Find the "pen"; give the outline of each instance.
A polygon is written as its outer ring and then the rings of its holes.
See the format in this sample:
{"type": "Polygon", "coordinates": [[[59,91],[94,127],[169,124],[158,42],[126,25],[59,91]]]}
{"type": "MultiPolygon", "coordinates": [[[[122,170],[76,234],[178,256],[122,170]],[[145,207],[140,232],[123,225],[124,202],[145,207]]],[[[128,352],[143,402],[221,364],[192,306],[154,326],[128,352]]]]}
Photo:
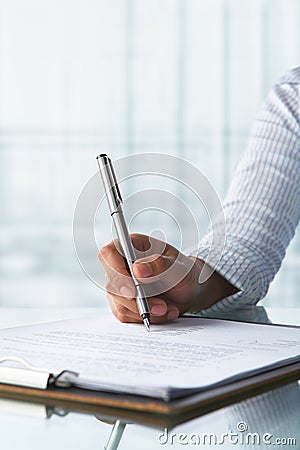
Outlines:
{"type": "Polygon", "coordinates": [[[143,287],[135,277],[133,273],[133,264],[136,259],[135,253],[129,234],[122,208],[122,202],[123,202],[112,163],[109,157],[105,154],[101,154],[96,158],[98,163],[100,173],[103,183],[112,219],[115,226],[118,238],[120,244],[129,269],[130,274],[136,289],[136,301],[139,313],[148,332],[150,329],[150,315],[149,308],[144,289],[143,287]]]}

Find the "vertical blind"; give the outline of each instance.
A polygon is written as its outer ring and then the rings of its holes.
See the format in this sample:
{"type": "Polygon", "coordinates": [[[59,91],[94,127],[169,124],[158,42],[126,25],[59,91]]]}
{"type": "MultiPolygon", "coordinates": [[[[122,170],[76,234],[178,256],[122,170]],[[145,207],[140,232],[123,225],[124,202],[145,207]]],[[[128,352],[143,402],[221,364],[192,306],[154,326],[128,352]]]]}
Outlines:
{"type": "MultiPolygon", "coordinates": [[[[88,280],[77,262],[72,241],[72,218],[76,200],[83,186],[95,171],[95,155],[104,151],[116,159],[131,154],[147,152],[167,153],[190,161],[205,173],[221,197],[225,194],[236,164],[244,151],[253,119],[260,104],[277,78],[300,62],[300,6],[298,0],[99,0],[26,0],[0,0],[0,164],[0,306],[42,306],[46,305],[85,306],[99,305],[99,289],[88,280]]],[[[300,267],[300,239],[298,233],[288,251],[283,266],[263,303],[273,305],[296,306],[300,267]]]]}

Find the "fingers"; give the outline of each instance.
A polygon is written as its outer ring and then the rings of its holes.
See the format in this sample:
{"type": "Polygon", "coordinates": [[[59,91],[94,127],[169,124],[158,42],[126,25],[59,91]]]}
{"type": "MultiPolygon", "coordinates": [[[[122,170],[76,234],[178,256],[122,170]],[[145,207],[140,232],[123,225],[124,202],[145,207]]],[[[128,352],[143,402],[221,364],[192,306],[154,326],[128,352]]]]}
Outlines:
{"type": "MultiPolygon", "coordinates": [[[[106,273],[107,283],[106,287],[109,293],[113,295],[122,295],[128,298],[135,298],[135,289],[131,278],[128,272],[126,263],[121,251],[118,240],[114,240],[100,250],[99,255],[99,259],[106,273]]],[[[137,234],[133,234],[131,237],[135,251],[139,257],[145,257],[149,252],[153,252],[155,250],[161,252],[165,251],[166,245],[168,248],[172,248],[160,240],[145,235],[137,234]]],[[[147,296],[151,296],[151,288],[146,287],[146,292],[147,296]]]]}
{"type": "MultiPolygon", "coordinates": [[[[142,259],[146,260],[147,258],[154,259],[158,256],[163,256],[175,259],[177,257],[182,255],[175,248],[164,242],[146,235],[138,234],[133,234],[130,236],[136,255],[137,259],[142,259]]],[[[98,257],[106,273],[110,274],[113,272],[128,273],[126,263],[118,240],[116,239],[101,248],[98,257]]],[[[159,273],[159,270],[155,271],[159,273]]]]}
{"type": "MultiPolygon", "coordinates": [[[[153,282],[156,281],[155,286],[159,285],[159,292],[165,292],[160,288],[160,284],[167,272],[168,277],[165,283],[170,279],[174,283],[182,273],[180,266],[180,262],[178,258],[181,254],[173,247],[157,239],[145,235],[133,234],[131,237],[136,254],[140,258],[134,265],[134,274],[146,284],[145,288],[151,316],[151,323],[162,323],[174,320],[179,316],[179,310],[177,306],[168,303],[161,298],[156,296],[153,282]],[[155,249],[157,253],[153,255],[155,249]]],[[[118,240],[115,240],[102,248],[99,253],[99,259],[106,273],[107,283],[107,297],[113,314],[122,322],[133,322],[140,323],[141,319],[134,298],[136,294],[136,290],[130,274],[128,272],[126,263],[119,246],[118,240]]]]}
{"type": "MultiPolygon", "coordinates": [[[[139,316],[137,305],[135,300],[126,298],[120,295],[111,295],[109,292],[107,295],[110,304],[114,303],[114,305],[118,305],[123,312],[122,307],[123,307],[130,312],[134,314],[139,316]]],[[[164,300],[157,297],[147,298],[149,309],[150,309],[150,313],[157,316],[161,316],[167,314],[168,306],[164,300]]]]}
{"type": "MultiPolygon", "coordinates": [[[[119,321],[126,323],[141,323],[142,321],[137,308],[135,300],[127,300],[122,297],[113,296],[107,293],[107,298],[111,308],[112,312],[119,321]]],[[[177,307],[172,305],[167,305],[162,299],[153,297],[148,299],[148,301],[150,312],[150,322],[156,324],[169,322],[177,319],[179,315],[179,311],[177,307]]]]}
{"type": "Polygon", "coordinates": [[[120,292],[124,297],[133,298],[135,295],[135,290],[134,285],[130,276],[128,272],[126,264],[124,259],[118,247],[118,242],[119,241],[115,240],[110,243],[102,248],[99,253],[98,257],[105,271],[106,275],[107,283],[106,288],[109,293],[113,295],[120,295],[120,292]]]}
{"type": "Polygon", "coordinates": [[[171,247],[166,243],[160,240],[147,235],[139,234],[135,233],[130,235],[131,240],[134,248],[137,259],[153,255],[154,254],[165,254],[165,252],[169,251],[171,247]]]}
{"type": "MultiPolygon", "coordinates": [[[[171,246],[160,240],[143,234],[134,233],[130,235],[130,238],[136,254],[137,258],[148,256],[155,253],[162,254],[166,251],[170,251],[171,246]]],[[[123,258],[122,251],[117,238],[105,246],[100,250],[99,257],[101,262],[104,258],[108,263],[113,264],[116,262],[115,257],[115,252],[118,252],[119,257],[123,258]]]]}
{"type": "Polygon", "coordinates": [[[101,248],[99,252],[98,257],[106,273],[109,274],[112,272],[120,271],[121,272],[127,272],[125,260],[122,255],[118,240],[113,240],[108,244],[101,248]]]}

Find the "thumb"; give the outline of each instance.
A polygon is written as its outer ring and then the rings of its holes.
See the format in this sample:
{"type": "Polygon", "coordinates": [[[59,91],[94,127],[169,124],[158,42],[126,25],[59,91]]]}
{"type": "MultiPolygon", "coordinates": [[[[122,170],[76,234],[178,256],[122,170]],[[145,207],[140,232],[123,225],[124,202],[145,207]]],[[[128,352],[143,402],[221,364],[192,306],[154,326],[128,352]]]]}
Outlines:
{"type": "Polygon", "coordinates": [[[143,258],[137,260],[133,266],[133,272],[136,278],[140,279],[145,284],[153,283],[158,281],[163,283],[166,290],[168,290],[174,287],[189,275],[194,265],[194,260],[186,256],[179,252],[176,256],[168,256],[156,254],[143,258]]]}

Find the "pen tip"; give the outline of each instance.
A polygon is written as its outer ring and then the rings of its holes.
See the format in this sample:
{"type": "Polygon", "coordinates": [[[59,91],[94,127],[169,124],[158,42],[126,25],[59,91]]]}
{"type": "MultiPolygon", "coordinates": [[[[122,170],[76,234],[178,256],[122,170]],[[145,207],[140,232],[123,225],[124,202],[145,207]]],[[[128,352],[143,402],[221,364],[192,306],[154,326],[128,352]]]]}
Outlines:
{"type": "Polygon", "coordinates": [[[144,318],[143,321],[146,328],[149,333],[150,331],[150,322],[148,318],[144,318]]]}

